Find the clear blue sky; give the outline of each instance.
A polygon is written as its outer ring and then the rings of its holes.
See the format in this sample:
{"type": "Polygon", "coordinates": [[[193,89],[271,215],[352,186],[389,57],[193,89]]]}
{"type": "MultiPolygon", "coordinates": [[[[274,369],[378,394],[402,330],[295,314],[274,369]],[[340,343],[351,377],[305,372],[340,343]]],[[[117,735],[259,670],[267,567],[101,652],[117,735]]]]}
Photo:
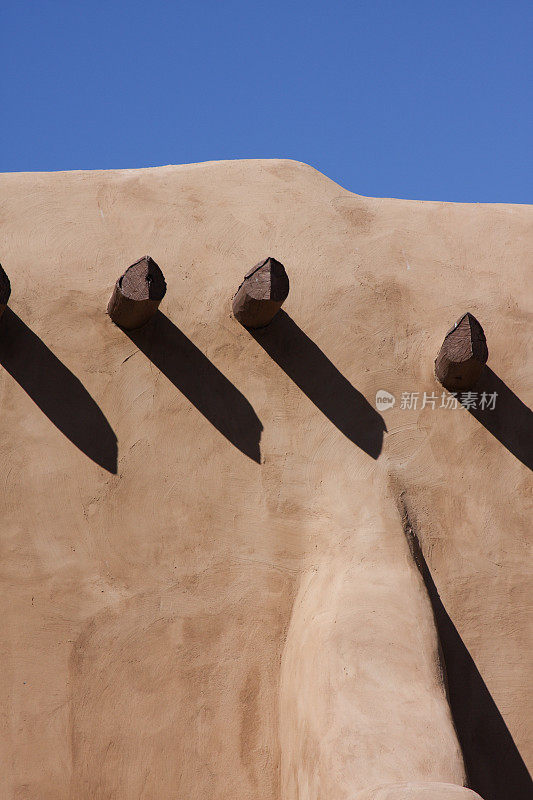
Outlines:
{"type": "Polygon", "coordinates": [[[384,0],[256,2],[252,0],[149,1],[3,0],[0,12],[0,171],[127,168],[223,159],[280,157],[306,161],[350,190],[367,195],[442,200],[533,203],[533,0],[384,0]]]}

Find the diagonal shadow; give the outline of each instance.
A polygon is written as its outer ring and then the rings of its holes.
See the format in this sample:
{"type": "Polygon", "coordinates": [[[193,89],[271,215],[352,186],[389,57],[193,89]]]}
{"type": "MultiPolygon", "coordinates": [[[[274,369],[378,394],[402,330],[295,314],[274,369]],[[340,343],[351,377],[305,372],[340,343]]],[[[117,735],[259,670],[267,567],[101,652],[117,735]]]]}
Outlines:
{"type": "Polygon", "coordinates": [[[118,452],[116,435],[100,408],[77,377],[62,363],[46,345],[8,306],[0,322],[0,363],[17,382],[55,426],[75,445],[97,464],[113,474],[117,473],[117,458],[118,452]]]}
{"type": "Polygon", "coordinates": [[[409,519],[404,505],[403,512],[404,529],[415,561],[424,581],[432,607],[445,666],[448,698],[458,739],[462,750],[469,786],[485,800],[515,800],[533,797],[533,784],[527,768],[506,724],[468,650],[443,604],[422,551],[418,537],[409,519]]]}
{"type": "Polygon", "coordinates": [[[384,420],[365,398],[339,371],[320,349],[284,311],[280,310],[269,325],[260,329],[247,329],[256,341],[317,407],[347,438],[375,459],[380,455],[384,433],[386,429],[384,420]]]}
{"type": "Polygon", "coordinates": [[[152,320],[140,329],[124,332],[131,340],[219,432],[244,454],[256,462],[261,464],[260,441],[263,426],[250,403],[244,396],[212,363],[162,312],[158,311],[152,320]]]}
{"type": "Polygon", "coordinates": [[[519,460],[530,469],[533,469],[533,413],[507,386],[489,367],[486,365],[475,389],[479,395],[482,391],[488,394],[497,393],[496,403],[493,410],[469,409],[470,413],[519,460]]]}

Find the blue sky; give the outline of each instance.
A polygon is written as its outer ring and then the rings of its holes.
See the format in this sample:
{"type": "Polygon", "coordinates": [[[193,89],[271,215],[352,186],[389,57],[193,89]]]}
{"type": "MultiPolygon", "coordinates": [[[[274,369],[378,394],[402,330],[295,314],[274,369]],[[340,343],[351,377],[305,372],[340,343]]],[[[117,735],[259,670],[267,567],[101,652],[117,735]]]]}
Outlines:
{"type": "Polygon", "coordinates": [[[309,163],[350,190],[366,195],[440,200],[533,203],[533,0],[365,0],[348,2],[223,0],[203,2],[40,0],[3,0],[0,12],[0,92],[1,96],[0,171],[127,168],[234,158],[291,158],[309,163]]]}

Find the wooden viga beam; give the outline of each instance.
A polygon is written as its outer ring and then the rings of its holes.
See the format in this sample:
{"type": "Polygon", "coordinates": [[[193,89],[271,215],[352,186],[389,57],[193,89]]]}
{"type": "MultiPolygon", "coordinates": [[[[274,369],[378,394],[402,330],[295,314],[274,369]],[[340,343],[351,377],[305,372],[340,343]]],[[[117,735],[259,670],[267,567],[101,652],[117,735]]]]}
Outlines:
{"type": "Polygon", "coordinates": [[[115,324],[127,330],[139,328],[150,320],[156,312],[166,292],[166,283],[161,269],[151,257],[147,255],[132,264],[116,282],[114,290],[107,307],[107,312],[115,324]]]}
{"type": "Polygon", "coordinates": [[[269,324],[281,307],[289,292],[289,279],[283,265],[274,258],[268,257],[261,261],[246,273],[243,281],[233,299],[232,308],[235,318],[244,326],[248,328],[260,328],[269,324]]]}
{"type": "Polygon", "coordinates": [[[440,383],[450,391],[471,390],[477,383],[488,357],[488,350],[485,336],[481,323],[468,311],[463,315],[447,333],[435,361],[435,374],[440,383]]]}

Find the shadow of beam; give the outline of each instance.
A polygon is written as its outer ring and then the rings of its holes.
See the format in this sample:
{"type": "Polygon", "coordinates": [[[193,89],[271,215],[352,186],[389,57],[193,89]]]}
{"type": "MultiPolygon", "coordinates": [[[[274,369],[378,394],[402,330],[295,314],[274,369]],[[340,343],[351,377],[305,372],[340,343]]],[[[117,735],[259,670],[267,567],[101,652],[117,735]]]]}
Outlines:
{"type": "Polygon", "coordinates": [[[507,386],[489,367],[485,366],[478,383],[475,388],[478,394],[485,391],[488,395],[496,392],[497,396],[494,410],[468,409],[470,413],[507,449],[529,469],[533,469],[533,413],[507,386]]]}
{"type": "Polygon", "coordinates": [[[261,463],[260,440],[263,427],[252,406],[244,396],[212,363],[162,312],[158,311],[150,322],[138,330],[124,332],[131,340],[148,358],[222,435],[244,454],[257,463],[261,463]]]}
{"type": "Polygon", "coordinates": [[[347,438],[376,460],[380,454],[386,426],[382,417],[339,371],[320,349],[282,309],[267,327],[249,331],[256,341],[317,407],[347,438]]]}
{"type": "Polygon", "coordinates": [[[462,750],[469,786],[485,800],[520,800],[533,797],[533,784],[527,768],[498,708],[491,695],[474,661],[443,604],[422,551],[418,537],[403,506],[404,529],[415,561],[424,581],[432,607],[445,667],[448,699],[458,739],[462,750]]]}
{"type": "Polygon", "coordinates": [[[0,363],[58,429],[78,448],[97,464],[111,473],[116,475],[118,450],[116,435],[100,408],[76,376],[60,361],[34,332],[8,307],[5,311],[0,322],[0,363]]]}

